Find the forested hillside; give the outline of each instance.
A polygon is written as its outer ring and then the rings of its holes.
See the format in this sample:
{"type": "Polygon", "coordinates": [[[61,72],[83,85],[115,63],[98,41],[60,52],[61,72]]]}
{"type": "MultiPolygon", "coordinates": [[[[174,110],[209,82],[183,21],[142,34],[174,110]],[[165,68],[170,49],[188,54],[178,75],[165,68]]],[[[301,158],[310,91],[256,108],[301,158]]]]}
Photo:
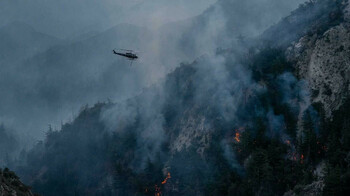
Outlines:
{"type": "Polygon", "coordinates": [[[305,3],[291,14],[256,38],[246,38],[240,35],[231,46],[226,48],[218,48],[215,55],[205,54],[190,63],[183,63],[155,84],[145,89],[137,95],[124,101],[99,103],[92,106],[84,106],[77,117],[70,122],[63,124],[59,130],[48,129],[46,139],[24,154],[15,169],[22,178],[32,186],[34,191],[45,196],[56,195],[190,195],[348,195],[350,191],[350,132],[349,128],[350,120],[349,74],[349,44],[343,36],[326,37],[336,29],[346,29],[330,35],[349,36],[349,5],[344,0],[319,0],[305,3]],[[313,72],[313,68],[326,64],[322,58],[330,55],[327,65],[332,65],[328,72],[313,72]],[[340,87],[332,84],[328,79],[336,76],[344,85],[340,87]],[[338,51],[339,44],[343,44],[342,51],[338,51]],[[334,51],[344,54],[336,57],[334,51]],[[342,100],[336,99],[336,95],[342,96],[342,100]],[[320,44],[324,50],[319,50],[320,44]]]}

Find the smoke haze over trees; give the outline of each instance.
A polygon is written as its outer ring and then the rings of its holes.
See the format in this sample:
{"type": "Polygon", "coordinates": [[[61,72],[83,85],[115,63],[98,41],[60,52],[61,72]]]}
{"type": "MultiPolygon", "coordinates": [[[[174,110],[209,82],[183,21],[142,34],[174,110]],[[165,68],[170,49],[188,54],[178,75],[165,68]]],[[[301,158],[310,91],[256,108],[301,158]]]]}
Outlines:
{"type": "MultiPolygon", "coordinates": [[[[343,11],[346,4],[342,1],[325,0],[313,1],[300,5],[305,1],[271,0],[260,0],[178,1],[149,1],[137,0],[125,2],[119,1],[39,1],[27,2],[6,0],[0,3],[2,14],[5,18],[0,27],[1,55],[0,89],[5,94],[0,97],[0,136],[8,139],[0,140],[6,151],[0,151],[0,163],[12,166],[25,182],[32,186],[35,192],[45,195],[162,195],[279,195],[306,192],[309,186],[319,193],[346,194],[345,184],[349,182],[346,126],[349,116],[346,109],[334,110],[334,122],[326,118],[323,107],[314,102],[313,93],[308,87],[308,78],[301,78],[294,62],[286,55],[292,43],[309,34],[321,37],[324,32],[344,21],[343,11]],[[114,56],[111,51],[114,47],[140,50],[140,59],[131,66],[129,61],[114,56]],[[336,178],[344,179],[343,183],[331,183],[336,178]],[[23,11],[14,15],[15,8],[23,11]],[[322,178],[318,168],[325,171],[322,178]],[[37,20],[42,16],[48,16],[41,20],[37,20]]],[[[345,101],[344,108],[349,106],[345,101]]]]}
{"type": "Polygon", "coordinates": [[[248,1],[244,3],[240,1],[219,1],[213,5],[211,1],[163,1],[159,2],[151,1],[105,1],[101,2],[91,1],[44,1],[6,1],[1,1],[2,25],[0,29],[1,37],[1,88],[6,94],[1,97],[2,102],[0,116],[1,121],[20,132],[29,133],[26,137],[42,138],[45,129],[50,123],[57,129],[61,123],[73,119],[80,107],[88,103],[93,104],[98,101],[115,100],[124,99],[131,96],[162,78],[182,62],[189,62],[206,53],[215,53],[216,48],[227,39],[235,39],[234,35],[229,38],[231,32],[237,35],[244,33],[248,36],[254,35],[286,15],[297,6],[299,2],[291,3],[287,1],[248,1]],[[109,54],[112,48],[127,48],[139,50],[142,58],[137,68],[125,66],[129,62],[115,57],[109,54]],[[264,16],[260,21],[252,20],[251,14],[264,16]],[[152,24],[156,21],[145,16],[163,19],[158,24],[152,24]],[[270,13],[269,5],[273,7],[274,12],[270,13]],[[207,8],[203,14],[195,16],[207,8]],[[250,6],[259,12],[251,11],[250,6]],[[160,16],[150,14],[159,12],[160,16]],[[243,12],[237,12],[241,9],[247,10],[243,12]],[[229,8],[237,11],[231,12],[229,8]]]}

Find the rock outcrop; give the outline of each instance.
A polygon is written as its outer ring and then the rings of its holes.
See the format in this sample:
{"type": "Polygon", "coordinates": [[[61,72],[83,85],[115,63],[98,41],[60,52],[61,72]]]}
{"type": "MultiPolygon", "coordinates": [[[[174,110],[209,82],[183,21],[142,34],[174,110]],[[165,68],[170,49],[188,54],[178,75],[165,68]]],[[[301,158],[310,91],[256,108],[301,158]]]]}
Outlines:
{"type": "Polygon", "coordinates": [[[0,168],[0,196],[34,196],[34,194],[30,191],[30,187],[27,186],[22,183],[16,175],[15,173],[6,168],[2,171],[0,168]]]}
{"type": "Polygon", "coordinates": [[[350,15],[349,11],[350,7],[348,4],[343,11],[343,20],[340,24],[329,29],[321,35],[315,33],[304,36],[297,42],[287,49],[287,55],[290,61],[294,61],[297,72],[299,77],[307,80],[312,94],[312,102],[317,103],[321,103],[325,112],[326,117],[331,118],[332,116],[332,112],[338,109],[344,102],[345,98],[349,96],[350,84],[350,15]]]}
{"type": "Polygon", "coordinates": [[[322,181],[316,181],[311,184],[304,186],[298,186],[292,191],[290,191],[284,194],[284,196],[294,196],[298,195],[303,196],[317,196],[321,195],[324,186],[324,182],[322,181]]]}

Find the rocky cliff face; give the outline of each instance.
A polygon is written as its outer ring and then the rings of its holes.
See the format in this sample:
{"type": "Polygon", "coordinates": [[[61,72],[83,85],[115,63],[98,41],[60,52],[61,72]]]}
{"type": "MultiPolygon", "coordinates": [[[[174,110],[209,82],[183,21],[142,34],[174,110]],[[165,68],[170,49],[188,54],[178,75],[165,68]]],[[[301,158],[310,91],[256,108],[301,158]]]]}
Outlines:
{"type": "Polygon", "coordinates": [[[7,168],[2,171],[0,168],[0,196],[34,196],[34,195],[30,190],[30,188],[23,184],[22,183],[19,179],[14,172],[10,171],[7,168]]]}
{"type": "MultiPolygon", "coordinates": [[[[333,123],[334,114],[347,107],[346,103],[349,99],[350,93],[350,4],[346,1],[342,1],[342,16],[339,24],[335,25],[331,25],[321,33],[316,29],[303,36],[298,40],[294,42],[287,48],[286,53],[287,58],[294,66],[298,77],[307,81],[311,94],[310,98],[312,103],[317,104],[322,108],[326,120],[333,123]]],[[[313,183],[303,186],[296,186],[293,191],[290,191],[284,194],[285,196],[290,195],[317,195],[328,194],[324,192],[325,186],[325,179],[324,174],[325,168],[322,164],[315,172],[316,179],[313,183]]],[[[336,122],[343,124],[347,122],[346,116],[339,121],[339,113],[336,122]]],[[[303,119],[299,119],[299,130],[302,130],[303,119]]],[[[342,126],[336,128],[337,130],[346,131],[342,126]]],[[[326,130],[327,134],[335,130],[326,130]]],[[[334,16],[330,12],[329,17],[334,16]]]]}
{"type": "Polygon", "coordinates": [[[302,78],[307,80],[312,93],[312,102],[322,104],[326,115],[329,119],[332,115],[332,112],[338,109],[344,103],[344,99],[349,95],[350,85],[350,26],[350,7],[348,4],[343,11],[344,17],[343,21],[340,24],[329,29],[321,35],[315,33],[304,36],[287,50],[287,54],[290,60],[295,62],[295,67],[299,76],[302,78]]]}

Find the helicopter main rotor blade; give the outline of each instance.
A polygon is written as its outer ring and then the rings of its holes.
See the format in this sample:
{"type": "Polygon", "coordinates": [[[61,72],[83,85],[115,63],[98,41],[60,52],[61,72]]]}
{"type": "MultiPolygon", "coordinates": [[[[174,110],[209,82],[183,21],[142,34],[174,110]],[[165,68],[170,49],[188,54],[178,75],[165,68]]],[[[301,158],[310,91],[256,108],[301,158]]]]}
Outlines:
{"type": "Polygon", "coordinates": [[[123,49],[118,49],[121,50],[126,51],[133,52],[133,50],[123,49]]]}

